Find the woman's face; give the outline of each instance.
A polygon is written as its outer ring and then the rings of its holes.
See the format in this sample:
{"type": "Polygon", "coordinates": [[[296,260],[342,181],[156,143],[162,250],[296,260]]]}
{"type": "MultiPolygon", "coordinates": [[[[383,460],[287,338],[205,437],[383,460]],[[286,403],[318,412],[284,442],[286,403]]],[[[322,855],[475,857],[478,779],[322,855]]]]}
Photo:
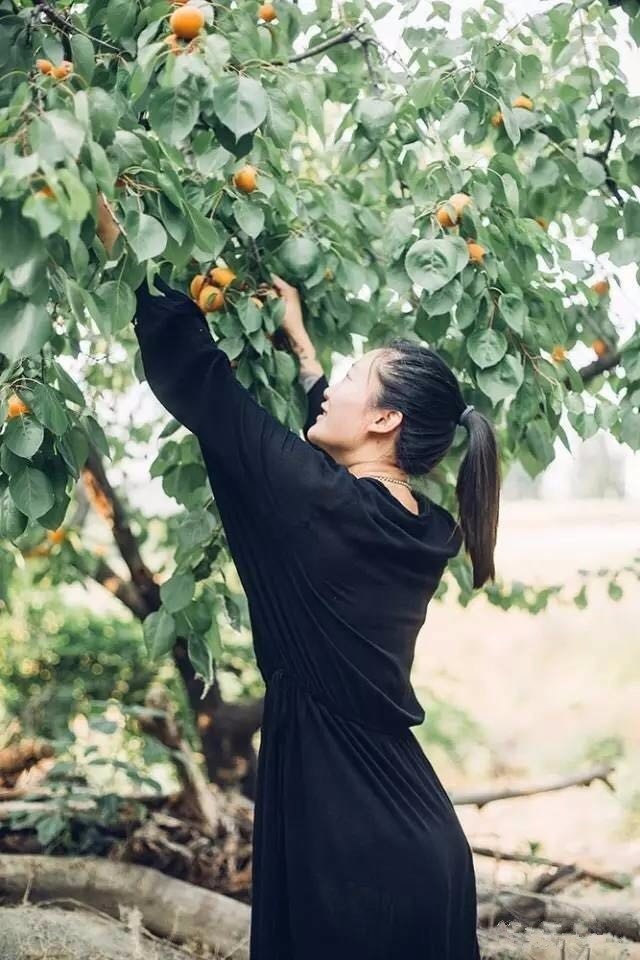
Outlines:
{"type": "Polygon", "coordinates": [[[384,350],[380,348],[367,352],[351,366],[342,380],[326,388],[322,405],[323,411],[308,431],[308,440],[322,449],[339,462],[346,463],[348,455],[359,449],[379,433],[382,438],[398,423],[387,424],[386,428],[381,425],[381,412],[367,404],[376,396],[380,385],[377,374],[378,363],[384,350]]]}

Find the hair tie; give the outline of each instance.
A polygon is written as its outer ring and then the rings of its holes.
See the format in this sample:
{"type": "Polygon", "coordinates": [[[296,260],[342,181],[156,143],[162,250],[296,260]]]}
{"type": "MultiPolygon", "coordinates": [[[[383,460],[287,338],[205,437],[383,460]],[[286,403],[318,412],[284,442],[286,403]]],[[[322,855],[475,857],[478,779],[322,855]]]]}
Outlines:
{"type": "Polygon", "coordinates": [[[474,405],[467,405],[461,414],[458,420],[459,424],[466,426],[466,418],[471,411],[475,409],[474,405]]]}

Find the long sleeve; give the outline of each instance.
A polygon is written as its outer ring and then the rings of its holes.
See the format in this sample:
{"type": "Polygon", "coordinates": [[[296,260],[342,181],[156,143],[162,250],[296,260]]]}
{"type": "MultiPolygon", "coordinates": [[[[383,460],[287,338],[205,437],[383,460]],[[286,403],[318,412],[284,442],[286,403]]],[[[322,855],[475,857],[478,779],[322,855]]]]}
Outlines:
{"type": "MultiPolygon", "coordinates": [[[[136,292],[137,307],[134,327],[140,348],[142,363],[149,386],[166,409],[198,437],[209,473],[234,491],[244,503],[256,501],[256,508],[294,516],[331,490],[337,478],[337,464],[312,445],[284,426],[259,404],[237,379],[226,353],[217,346],[201,309],[189,298],[157,278],[153,281],[163,295],[152,295],[145,280],[136,292]]],[[[311,390],[310,415],[322,401],[322,388],[319,381],[311,390]]]]}

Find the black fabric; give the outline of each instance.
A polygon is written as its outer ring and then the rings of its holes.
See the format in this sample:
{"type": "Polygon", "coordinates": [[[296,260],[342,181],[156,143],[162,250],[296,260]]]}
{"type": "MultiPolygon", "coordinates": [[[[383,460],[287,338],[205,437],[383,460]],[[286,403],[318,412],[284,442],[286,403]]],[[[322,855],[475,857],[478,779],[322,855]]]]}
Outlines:
{"type": "MultiPolygon", "coordinates": [[[[145,281],[137,292],[136,332],[147,382],[166,409],[197,436],[237,569],[248,598],[257,663],[266,685],[255,804],[251,960],[478,960],[475,875],[471,850],[450,799],[411,729],[426,716],[409,682],[416,637],[446,564],[461,549],[461,535],[450,513],[419,493],[420,515],[414,515],[378,480],[354,477],[346,468],[275,420],[237,380],[226,354],[219,349],[197,304],[159,279],[154,282],[167,296],[152,296],[145,281]]],[[[327,383],[324,377],[308,393],[309,411],[304,434],[316,417],[327,383]]]]}

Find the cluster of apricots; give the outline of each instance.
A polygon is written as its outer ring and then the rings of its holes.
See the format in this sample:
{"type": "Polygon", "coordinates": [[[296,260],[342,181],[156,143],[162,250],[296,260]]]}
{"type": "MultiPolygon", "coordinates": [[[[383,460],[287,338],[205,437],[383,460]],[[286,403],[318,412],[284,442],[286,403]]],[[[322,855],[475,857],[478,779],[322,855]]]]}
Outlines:
{"type": "MultiPolygon", "coordinates": [[[[174,0],[174,4],[177,8],[171,15],[169,22],[171,32],[166,40],[171,52],[176,55],[185,52],[193,52],[194,47],[190,44],[200,35],[205,23],[205,18],[201,9],[182,0],[174,0]],[[189,41],[190,45],[186,48],[181,45],[180,41],[189,41]]],[[[265,23],[270,23],[277,18],[278,14],[273,4],[265,3],[259,6],[258,19],[265,23]]]]}
{"type": "Polygon", "coordinates": [[[216,266],[206,274],[196,274],[192,279],[190,285],[190,294],[192,299],[197,302],[201,310],[206,313],[218,311],[224,306],[226,288],[234,282],[236,275],[231,269],[226,267],[216,266]]]}
{"type": "Polygon", "coordinates": [[[73,62],[66,60],[62,60],[60,64],[56,66],[48,59],[38,59],[36,62],[36,67],[41,74],[50,76],[58,80],[65,80],[73,71],[73,62]]]}
{"type": "MultiPolygon", "coordinates": [[[[532,111],[534,107],[534,103],[532,99],[524,95],[520,95],[512,101],[512,106],[515,107],[532,111]]],[[[502,111],[498,110],[493,115],[490,122],[494,127],[498,127],[502,125],[504,120],[502,111]]]]}
{"type": "MultiPolygon", "coordinates": [[[[464,210],[472,201],[470,196],[464,193],[456,193],[451,196],[438,207],[435,215],[438,222],[442,228],[449,229],[455,227],[459,222],[464,210]]],[[[476,241],[471,239],[466,239],[470,259],[474,262],[482,263],[487,250],[483,246],[476,241]]]]}

